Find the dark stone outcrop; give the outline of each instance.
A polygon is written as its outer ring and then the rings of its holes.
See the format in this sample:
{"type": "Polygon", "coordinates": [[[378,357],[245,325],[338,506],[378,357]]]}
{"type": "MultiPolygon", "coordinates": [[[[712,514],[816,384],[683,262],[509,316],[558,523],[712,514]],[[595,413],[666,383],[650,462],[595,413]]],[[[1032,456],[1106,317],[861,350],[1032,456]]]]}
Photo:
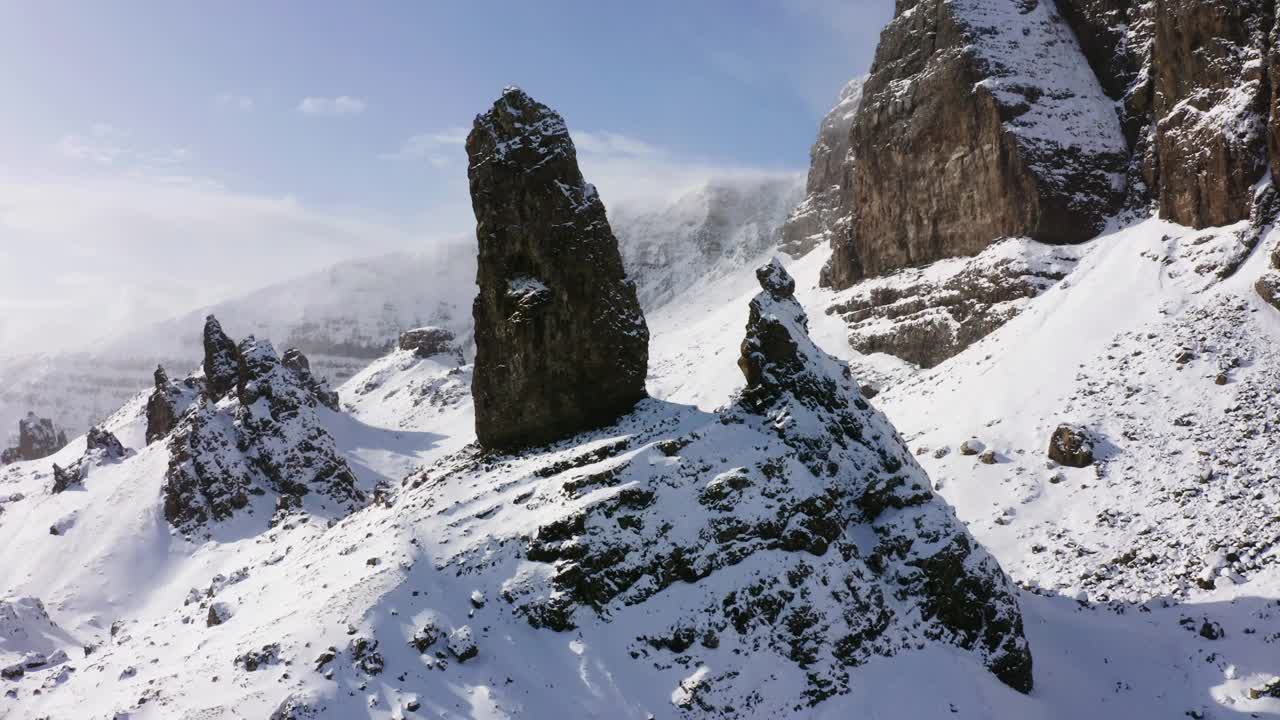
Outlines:
{"type": "Polygon", "coordinates": [[[25,418],[19,420],[19,440],[18,445],[4,450],[0,455],[0,464],[41,459],[50,456],[67,445],[66,431],[58,430],[51,419],[38,417],[29,411],[25,418]]]}
{"type": "Polygon", "coordinates": [[[440,355],[447,355],[459,362],[462,358],[461,348],[455,343],[455,334],[446,328],[429,326],[403,332],[399,337],[398,346],[400,350],[413,351],[417,357],[425,358],[440,355]]]}
{"type": "Polygon", "coordinates": [[[84,454],[67,468],[63,468],[55,463],[53,467],[54,483],[51,491],[56,494],[64,491],[73,486],[81,485],[90,472],[91,467],[107,462],[117,461],[125,457],[127,453],[126,449],[114,434],[100,427],[91,427],[86,437],[86,449],[84,454]]]}
{"type": "Polygon", "coordinates": [[[1255,289],[1261,298],[1280,311],[1280,245],[1273,249],[1269,259],[1270,266],[1259,278],[1255,284],[1255,289]]]}
{"type": "Polygon", "coordinates": [[[850,153],[850,129],[861,101],[865,76],[851,81],[843,88],[837,103],[826,115],[820,127],[818,137],[810,151],[810,166],[806,183],[806,197],[792,212],[782,230],[778,249],[793,257],[800,257],[818,246],[829,242],[833,234],[846,230],[851,212],[849,187],[852,179],[854,160],[850,153]]]}
{"type": "Polygon", "coordinates": [[[1249,217],[1253,185],[1262,177],[1267,166],[1266,120],[1272,91],[1267,71],[1268,39],[1274,20],[1274,0],[1157,0],[1156,5],[1153,55],[1151,61],[1154,84],[1155,158],[1159,175],[1159,203],[1162,217],[1197,228],[1230,224],[1249,217]]]}
{"type": "Polygon", "coordinates": [[[204,354],[203,365],[206,381],[206,389],[210,397],[215,400],[221,399],[237,385],[239,374],[240,360],[236,345],[225,333],[221,326],[213,315],[208,315],[203,330],[203,344],[204,354]]]}
{"type": "Polygon", "coordinates": [[[163,367],[157,366],[153,376],[154,382],[154,389],[148,400],[146,409],[147,426],[144,439],[148,445],[168,435],[176,425],[178,418],[178,404],[181,393],[179,389],[171,383],[163,367]]]}
{"type": "Polygon", "coordinates": [[[337,391],[330,389],[326,381],[315,376],[311,371],[309,360],[298,348],[290,348],[285,352],[280,361],[282,366],[291,371],[301,384],[308,388],[317,400],[323,405],[334,411],[339,411],[339,397],[337,391]]]}
{"type": "Polygon", "coordinates": [[[874,280],[859,284],[843,299],[827,308],[827,314],[837,314],[849,327],[848,339],[852,348],[863,354],[884,352],[927,369],[949,359],[1011,320],[1036,296],[1066,276],[1075,263],[1072,257],[1056,255],[1031,261],[1023,252],[993,259],[984,254],[968,260],[955,272],[945,276],[908,269],[890,275],[885,282],[874,280]]]}
{"type": "Polygon", "coordinates": [[[615,240],[596,189],[584,181],[577,164],[575,149],[561,116],[517,89],[509,87],[489,111],[477,117],[466,143],[469,160],[468,174],[479,243],[478,294],[474,304],[476,356],[472,387],[478,440],[486,448],[507,449],[543,443],[611,422],[645,396],[649,333],[636,298],[635,286],[626,277],[615,240]]]}
{"type": "Polygon", "coordinates": [[[884,30],[851,132],[850,152],[856,159],[847,207],[853,209],[849,227],[833,237],[833,255],[823,279],[825,285],[842,289],[863,278],[898,268],[951,256],[976,254],[997,238],[1022,235],[1050,243],[1081,242],[1100,231],[1105,217],[1120,204],[1128,150],[1112,105],[1093,76],[1073,34],[1050,1],[1032,0],[1016,3],[999,0],[905,0],[898,3],[896,17],[884,30]]]}
{"type": "Polygon", "coordinates": [[[1054,432],[1051,437],[1048,449],[1048,458],[1062,465],[1080,468],[1092,465],[1094,461],[1093,446],[1093,439],[1087,430],[1073,425],[1062,424],[1054,432]]]}
{"type": "MultiPolygon", "coordinates": [[[[336,404],[336,395],[310,374],[308,360],[298,352],[286,353],[288,364],[278,356],[270,343],[250,337],[229,349],[220,330],[205,335],[214,338],[217,358],[235,358],[234,377],[218,376],[228,402],[214,403],[212,393],[182,409],[176,426],[168,436],[170,459],[163,486],[165,519],[188,533],[210,522],[225,520],[254,505],[254,497],[275,496],[271,522],[278,523],[295,513],[305,512],[338,518],[363,505],[364,497],[351,470],[317,415],[318,406],[336,404]]],[[[210,366],[221,371],[220,364],[206,362],[206,383],[210,366]]]]}

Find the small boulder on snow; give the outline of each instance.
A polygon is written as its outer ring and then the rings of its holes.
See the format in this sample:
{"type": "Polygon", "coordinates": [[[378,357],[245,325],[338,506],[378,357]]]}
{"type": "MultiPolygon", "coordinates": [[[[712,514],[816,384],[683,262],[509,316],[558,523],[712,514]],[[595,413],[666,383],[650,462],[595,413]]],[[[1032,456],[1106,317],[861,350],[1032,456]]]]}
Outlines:
{"type": "Polygon", "coordinates": [[[1093,447],[1093,440],[1089,432],[1083,428],[1069,424],[1061,424],[1054,432],[1051,437],[1048,450],[1048,458],[1064,466],[1082,468],[1093,464],[1094,460],[1093,447]]]}
{"type": "Polygon", "coordinates": [[[459,662],[464,662],[477,656],[479,651],[469,625],[463,625],[452,631],[448,638],[448,650],[456,657],[459,662]]]}

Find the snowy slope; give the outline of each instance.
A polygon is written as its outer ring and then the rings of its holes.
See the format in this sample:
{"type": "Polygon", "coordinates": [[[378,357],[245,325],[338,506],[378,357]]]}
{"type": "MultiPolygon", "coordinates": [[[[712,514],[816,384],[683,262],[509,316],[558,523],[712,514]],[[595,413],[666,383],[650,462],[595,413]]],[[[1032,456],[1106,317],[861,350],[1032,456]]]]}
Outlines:
{"type": "MultiPolygon", "coordinates": [[[[858,356],[849,349],[844,321],[820,310],[840,298],[815,286],[826,251],[790,263],[817,342],[852,361],[859,379],[876,376],[883,390],[872,402],[886,411],[959,517],[1025,589],[1019,598],[1035,664],[1035,690],[1024,698],[975,667],[971,658],[942,646],[866,661],[848,692],[799,717],[1111,718],[1242,717],[1280,713],[1280,698],[1250,697],[1280,675],[1280,564],[1275,563],[1278,458],[1269,439],[1280,414],[1275,394],[1280,316],[1250,289],[1278,238],[1270,235],[1233,277],[1219,281],[1214,270],[1239,252],[1234,227],[1202,232],[1150,219],[1084,245],[1069,276],[1025,304],[1018,316],[956,357],[924,372],[886,356],[858,356]],[[1093,469],[1046,467],[1047,434],[1062,420],[1096,431],[1101,462],[1093,469]],[[959,451],[969,438],[996,453],[992,466],[959,451]]],[[[670,612],[666,607],[620,611],[613,622],[559,633],[533,629],[492,594],[472,602],[489,561],[511,572],[502,541],[541,521],[513,500],[528,490],[529,470],[575,456],[570,447],[452,480],[405,487],[393,508],[376,503],[327,530],[313,524],[249,532],[231,541],[193,545],[169,533],[159,498],[167,453],[164,443],[142,448],[141,396],[106,423],[133,452],[123,462],[93,468],[82,489],[49,496],[50,463],[69,464],[84,450],[82,437],[52,459],[0,468],[0,546],[6,547],[0,627],[21,629],[0,642],[0,667],[41,652],[49,664],[0,685],[16,695],[0,701],[0,716],[37,717],[92,703],[89,717],[179,717],[268,716],[287,703],[325,708],[322,717],[554,717],[571,707],[586,717],[669,717],[720,661],[636,670],[636,628],[670,612]],[[468,625],[481,654],[463,663],[448,648],[449,632],[468,625]],[[374,660],[354,657],[361,638],[377,639],[383,673],[369,674],[374,660]],[[431,623],[442,635],[423,655],[408,643],[431,623]],[[230,616],[223,625],[205,627],[212,605],[230,616]],[[314,670],[330,645],[339,657],[314,670]]],[[[326,427],[362,482],[398,484],[472,441],[468,365],[396,351],[376,361],[341,388],[345,413],[320,412],[326,427]]],[[[658,400],[644,423],[695,424],[743,385],[736,361],[754,281],[743,271],[689,290],[647,319],[654,339],[649,389],[658,400]]],[[[618,460],[607,456],[569,474],[609,471],[618,460]]],[[[608,447],[618,436],[605,433],[582,449],[608,447]]],[[[690,658],[721,657],[695,642],[690,658]]]]}

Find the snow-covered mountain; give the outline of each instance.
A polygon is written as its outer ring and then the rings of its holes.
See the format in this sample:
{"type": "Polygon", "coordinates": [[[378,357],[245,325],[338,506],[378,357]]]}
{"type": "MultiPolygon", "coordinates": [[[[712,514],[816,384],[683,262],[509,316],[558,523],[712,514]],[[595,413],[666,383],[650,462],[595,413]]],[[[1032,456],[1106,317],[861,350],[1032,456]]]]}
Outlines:
{"type": "Polygon", "coordinates": [[[800,237],[830,242],[775,260],[775,191],[700,191],[663,217],[610,211],[579,172],[563,119],[510,87],[467,139],[481,255],[467,269],[482,278],[491,353],[476,359],[462,349],[471,326],[444,324],[370,361],[332,394],[303,357],[250,337],[234,344],[211,319],[191,317],[204,362],[190,375],[175,370],[55,455],[0,467],[0,547],[7,547],[0,596],[0,710],[19,717],[304,718],[524,717],[1238,718],[1280,716],[1280,395],[1280,208],[1266,165],[1280,121],[1267,93],[1273,8],[1260,2],[900,1],[859,100],[847,91],[835,111],[847,124],[848,151],[819,154],[832,184],[800,237]],[[476,427],[572,416],[612,379],[598,371],[606,351],[647,370],[647,397],[522,444],[518,433],[491,443],[476,427]],[[477,413],[469,390],[478,377],[511,380],[504,413],[477,413]],[[586,378],[553,409],[520,403],[586,378]]]}
{"type": "MultiPolygon", "coordinates": [[[[200,329],[204,315],[214,314],[232,331],[270,339],[281,348],[296,347],[307,353],[317,374],[339,384],[393,347],[401,331],[429,325],[450,328],[470,353],[471,304],[475,294],[475,238],[464,238],[416,253],[402,253],[350,261],[208,307],[194,309],[163,323],[125,330],[106,346],[71,353],[0,356],[0,443],[16,433],[18,420],[31,411],[77,434],[107,416],[137,392],[149,386],[157,363],[183,373],[200,361],[200,329]]],[[[643,307],[654,309],[700,280],[738,270],[776,242],[779,228],[800,194],[800,178],[788,175],[747,175],[712,179],[664,204],[621,205],[610,211],[629,273],[637,282],[643,307]]]]}

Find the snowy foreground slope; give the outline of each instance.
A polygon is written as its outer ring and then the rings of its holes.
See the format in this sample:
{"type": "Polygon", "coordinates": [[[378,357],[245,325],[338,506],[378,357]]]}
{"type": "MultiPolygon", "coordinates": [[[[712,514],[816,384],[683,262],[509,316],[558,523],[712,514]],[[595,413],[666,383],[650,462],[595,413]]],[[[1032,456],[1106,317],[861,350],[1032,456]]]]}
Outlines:
{"type": "MultiPolygon", "coordinates": [[[[758,706],[737,705],[743,716],[1047,718],[1263,717],[1280,713],[1280,700],[1261,693],[1280,673],[1280,565],[1275,562],[1278,457],[1273,448],[1280,316],[1251,292],[1272,236],[1226,281],[1199,271],[1214,254],[1233,253],[1233,228],[1198,232],[1150,219],[1082,246],[1066,278],[1025,303],[1003,327],[932,370],[919,371],[888,357],[854,355],[841,317],[822,311],[846,297],[816,288],[824,251],[790,264],[813,338],[883,390],[871,403],[885,411],[943,496],[1023,590],[1017,598],[1034,664],[1034,690],[1025,697],[1002,684],[967,652],[929,641],[888,656],[873,654],[851,673],[848,690],[811,708],[793,709],[811,680],[788,659],[751,666],[735,632],[718,633],[714,642],[671,625],[699,603],[692,585],[676,585],[657,602],[610,605],[611,623],[580,607],[572,630],[535,629],[501,593],[539,581],[512,553],[516,539],[570,507],[586,507],[658,476],[673,460],[658,444],[697,431],[712,433],[675,454],[731,470],[750,452],[712,413],[743,385],[737,359],[756,279],[746,274],[724,276],[652,315],[651,400],[621,425],[520,458],[479,461],[464,448],[473,438],[468,368],[452,357],[393,351],[341,386],[342,412],[314,410],[374,504],[327,528],[318,521],[271,527],[260,516],[211,542],[174,533],[164,519],[162,487],[170,456],[166,442],[145,445],[142,395],[104,423],[129,448],[124,459],[93,464],[80,487],[51,495],[51,463],[68,466],[84,453],[84,437],[50,459],[0,468],[0,546],[5,548],[0,594],[0,668],[31,660],[20,680],[0,680],[0,717],[185,718],[278,717],[370,717],[677,717],[697,709],[722,674],[735,671],[767,691],[758,706]],[[1095,432],[1098,463],[1088,470],[1045,466],[1049,433],[1063,421],[1095,432]],[[965,441],[994,455],[990,465],[960,451],[965,441]],[[378,483],[398,486],[379,498],[378,483]]],[[[727,587],[767,568],[749,561],[710,577],[727,587]]]]}

